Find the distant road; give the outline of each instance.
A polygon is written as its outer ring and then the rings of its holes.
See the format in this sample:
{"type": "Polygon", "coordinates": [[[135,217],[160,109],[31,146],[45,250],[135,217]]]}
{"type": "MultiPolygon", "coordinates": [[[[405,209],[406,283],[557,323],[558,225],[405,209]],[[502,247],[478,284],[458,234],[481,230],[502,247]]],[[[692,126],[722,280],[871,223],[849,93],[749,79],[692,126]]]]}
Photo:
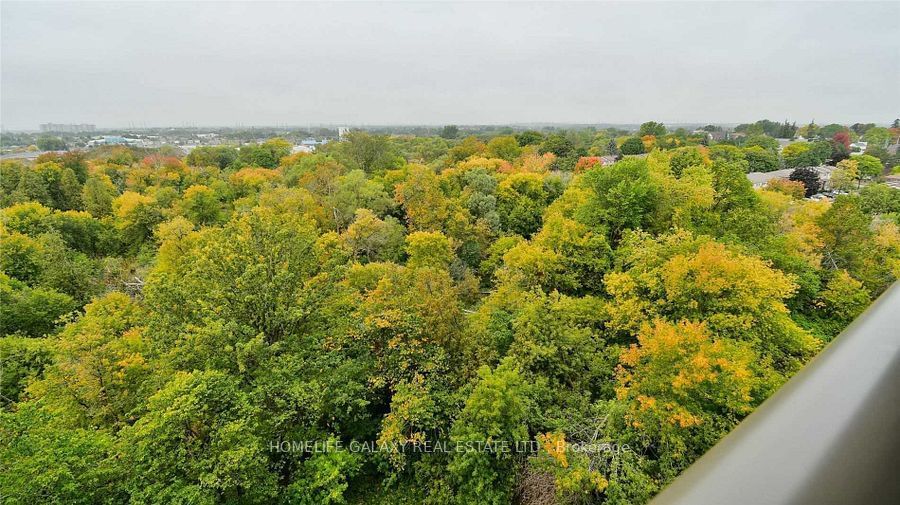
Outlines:
{"type": "Polygon", "coordinates": [[[34,160],[40,155],[53,151],[34,151],[32,152],[25,152],[9,153],[0,155],[0,159],[4,160],[11,159],[15,159],[34,160]]]}

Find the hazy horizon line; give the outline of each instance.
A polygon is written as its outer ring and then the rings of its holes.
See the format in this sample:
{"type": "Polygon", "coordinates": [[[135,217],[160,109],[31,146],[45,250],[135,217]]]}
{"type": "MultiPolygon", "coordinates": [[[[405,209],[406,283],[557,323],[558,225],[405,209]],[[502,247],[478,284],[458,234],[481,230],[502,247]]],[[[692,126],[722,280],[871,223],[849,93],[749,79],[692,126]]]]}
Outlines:
{"type": "MultiPolygon", "coordinates": [[[[820,126],[831,124],[851,125],[858,123],[864,124],[871,123],[877,126],[890,126],[893,120],[879,122],[858,120],[848,121],[821,121],[813,119],[800,121],[779,119],[762,118],[751,121],[663,121],[652,119],[637,121],[570,122],[564,121],[496,122],[467,123],[451,122],[438,123],[428,122],[419,123],[411,122],[390,122],[380,123],[376,122],[356,123],[332,122],[311,122],[304,124],[292,123],[219,124],[211,123],[181,124],[103,125],[87,122],[67,122],[49,121],[43,124],[77,125],[84,124],[93,125],[98,131],[113,130],[188,129],[216,128],[221,129],[252,129],[275,128],[295,129],[310,128],[373,128],[412,127],[441,128],[445,126],[456,126],[460,128],[489,127],[593,127],[638,126],[649,121],[655,121],[667,126],[697,125],[734,126],[765,120],[781,123],[785,121],[800,126],[807,125],[811,121],[820,126]]],[[[33,128],[7,128],[0,124],[0,131],[7,133],[25,133],[40,132],[40,124],[33,128]]]]}

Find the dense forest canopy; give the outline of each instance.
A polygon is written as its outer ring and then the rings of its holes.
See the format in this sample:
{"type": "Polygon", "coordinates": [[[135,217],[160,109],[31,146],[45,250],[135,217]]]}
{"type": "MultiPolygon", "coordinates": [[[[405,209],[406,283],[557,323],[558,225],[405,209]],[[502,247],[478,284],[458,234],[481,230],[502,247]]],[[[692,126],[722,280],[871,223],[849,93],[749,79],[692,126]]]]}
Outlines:
{"type": "Polygon", "coordinates": [[[0,415],[0,493],[8,503],[531,503],[643,503],[735,426],[842,330],[900,275],[900,192],[877,181],[898,160],[884,148],[900,131],[870,125],[803,127],[770,121],[740,126],[738,138],[711,141],[715,126],[693,133],[648,121],[636,133],[612,130],[512,131],[476,136],[450,126],[422,136],[354,132],[311,153],[292,153],[292,143],[277,137],[258,144],[198,147],[185,156],[172,149],[150,151],[121,147],[45,154],[31,162],[3,160],[0,184],[0,353],[2,357],[2,411],[0,415]],[[833,163],[845,193],[832,202],[806,199],[813,184],[802,171],[754,190],[746,173],[833,163]],[[849,143],[872,137],[867,154],[851,155],[849,143]],[[782,148],[774,138],[799,134],[811,140],[782,148]]]}

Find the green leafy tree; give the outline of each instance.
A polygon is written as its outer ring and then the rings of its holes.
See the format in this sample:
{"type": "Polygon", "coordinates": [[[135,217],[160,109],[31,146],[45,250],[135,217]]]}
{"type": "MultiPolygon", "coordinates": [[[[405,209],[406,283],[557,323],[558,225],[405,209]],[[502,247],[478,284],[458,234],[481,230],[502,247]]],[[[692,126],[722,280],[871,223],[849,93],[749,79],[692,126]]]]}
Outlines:
{"type": "Polygon", "coordinates": [[[552,191],[548,191],[543,177],[537,174],[525,173],[519,173],[511,175],[500,182],[497,191],[497,208],[503,229],[516,234],[529,237],[540,228],[543,213],[545,208],[555,196],[552,191]]]}
{"type": "Polygon", "coordinates": [[[816,166],[820,165],[831,156],[831,147],[830,143],[819,143],[801,142],[788,145],[782,150],[782,154],[786,168],[792,168],[816,166]],[[824,146],[824,148],[817,147],[824,146]]]}
{"type": "Polygon", "coordinates": [[[220,221],[222,217],[221,204],[214,190],[204,185],[193,185],[186,190],[181,204],[186,217],[194,223],[201,226],[204,225],[215,224],[220,221]]]}
{"type": "Polygon", "coordinates": [[[544,137],[541,133],[533,130],[526,130],[516,135],[516,139],[519,145],[522,147],[530,145],[535,145],[539,144],[543,141],[544,137]]]}
{"type": "Polygon", "coordinates": [[[755,135],[749,137],[744,141],[743,146],[745,149],[753,147],[760,147],[777,155],[780,145],[776,139],[766,135],[755,135]]]}
{"type": "Polygon", "coordinates": [[[839,124],[830,124],[820,128],[818,131],[818,135],[822,137],[822,138],[831,139],[839,132],[846,132],[850,130],[846,127],[839,124]]]}
{"type": "Polygon", "coordinates": [[[854,160],[843,160],[837,164],[837,166],[832,172],[829,181],[831,188],[835,190],[848,191],[856,187],[859,179],[858,163],[854,160]]]}
{"type": "Polygon", "coordinates": [[[33,381],[41,377],[46,366],[52,362],[52,348],[51,341],[47,339],[33,338],[12,335],[0,337],[0,387],[4,393],[0,401],[0,410],[12,410],[12,406],[20,401],[27,386],[33,381]]]}
{"type": "MultiPolygon", "coordinates": [[[[335,450],[314,455],[302,462],[293,480],[286,490],[290,493],[292,503],[307,505],[313,505],[324,504],[329,505],[347,503],[345,493],[350,486],[350,480],[360,469],[363,463],[362,455],[345,450],[335,450]]],[[[326,443],[336,444],[335,439],[329,439],[326,443]]]]}
{"type": "Polygon", "coordinates": [[[267,467],[267,445],[258,423],[258,413],[249,401],[248,395],[241,390],[237,379],[219,371],[199,371],[177,374],[165,387],[148,400],[147,414],[123,432],[123,457],[132,470],[126,483],[131,499],[146,501],[209,503],[238,500],[265,501],[275,498],[277,477],[267,467]]]}
{"type": "Polygon", "coordinates": [[[442,138],[449,139],[456,139],[459,133],[459,128],[455,125],[447,125],[442,128],[440,135],[442,138]]]}
{"type": "Polygon", "coordinates": [[[7,206],[12,204],[33,201],[52,207],[54,203],[48,185],[46,174],[52,179],[54,177],[52,173],[44,174],[32,168],[13,162],[4,162],[0,179],[3,190],[3,205],[7,206]]]}
{"type": "Polygon", "coordinates": [[[665,126],[661,123],[650,121],[641,124],[638,132],[638,137],[643,137],[649,135],[657,137],[661,137],[666,135],[667,131],[665,126]]]}
{"type": "Polygon", "coordinates": [[[200,146],[192,150],[185,159],[185,163],[190,166],[201,167],[215,166],[222,170],[229,169],[238,159],[238,149],[231,146],[200,146]]]}
{"type": "Polygon", "coordinates": [[[142,408],[147,396],[145,383],[153,372],[145,357],[149,355],[148,343],[139,326],[143,321],[144,312],[125,294],[113,292],[95,300],[86,306],[84,315],[61,332],[55,347],[56,359],[47,369],[40,390],[45,392],[42,401],[66,411],[72,419],[92,426],[119,427],[135,421],[134,410],[142,408]]]}
{"type": "Polygon", "coordinates": [[[729,163],[743,163],[746,161],[746,157],[743,151],[739,148],[735,146],[727,144],[716,144],[710,148],[710,158],[714,161],[719,161],[729,163]]]}
{"type": "Polygon", "coordinates": [[[236,215],[222,228],[214,228],[183,245],[186,250],[177,263],[157,271],[147,294],[161,312],[177,318],[178,325],[169,329],[174,332],[180,331],[181,324],[197,323],[210,316],[236,322],[242,330],[233,336],[237,338],[249,331],[253,335],[262,334],[267,341],[274,342],[294,333],[303,325],[306,316],[295,308],[303,299],[304,283],[318,271],[318,259],[314,252],[318,235],[311,220],[305,216],[277,212],[273,209],[258,207],[244,214],[236,215]]]}
{"type": "Polygon", "coordinates": [[[869,184],[861,189],[859,193],[861,207],[863,211],[869,214],[900,214],[900,192],[884,184],[869,184]]]}
{"type": "Polygon", "coordinates": [[[817,223],[821,230],[821,234],[823,258],[822,263],[825,268],[835,270],[846,270],[855,278],[863,281],[871,291],[879,293],[885,281],[890,282],[890,276],[884,273],[884,264],[875,259],[876,250],[872,246],[874,235],[871,229],[871,217],[863,212],[859,198],[854,196],[842,196],[835,199],[832,205],[819,218],[817,223]]]}
{"type": "Polygon", "coordinates": [[[420,165],[408,165],[405,179],[396,186],[395,199],[402,207],[406,215],[407,226],[410,230],[433,231],[441,230],[445,221],[449,215],[448,202],[441,189],[438,177],[431,169],[420,165]]]}
{"type": "Polygon", "coordinates": [[[676,149],[671,153],[671,157],[669,161],[670,170],[676,177],[680,177],[688,167],[705,166],[709,165],[710,161],[706,153],[695,147],[685,147],[676,149]]]}
{"type": "Polygon", "coordinates": [[[541,154],[548,153],[552,153],[560,158],[565,158],[570,157],[576,153],[576,148],[573,142],[563,133],[555,133],[546,137],[541,145],[539,151],[541,154]]]}
{"type": "Polygon", "coordinates": [[[411,267],[422,267],[445,268],[449,267],[453,257],[453,252],[449,241],[446,236],[439,232],[433,232],[419,231],[410,234],[406,239],[406,250],[409,257],[407,264],[411,267]]]}
{"type": "Polygon", "coordinates": [[[870,145],[867,147],[886,147],[887,143],[890,141],[891,137],[890,131],[886,128],[882,127],[875,127],[867,129],[862,138],[870,145]]]}
{"type": "Polygon", "coordinates": [[[42,136],[37,139],[36,144],[41,151],[66,151],[67,146],[64,140],[58,137],[48,136],[42,136]]]}
{"type": "Polygon", "coordinates": [[[463,161],[473,156],[481,154],[485,151],[486,147],[484,143],[474,136],[468,136],[451,148],[448,154],[448,162],[451,164],[463,161]]]}
{"type": "Polygon", "coordinates": [[[856,156],[852,159],[857,162],[859,170],[860,176],[867,178],[874,178],[879,176],[882,174],[884,167],[881,160],[873,156],[864,154],[859,156],[856,156]]]}
{"type": "Polygon", "coordinates": [[[847,272],[843,270],[839,270],[832,275],[819,297],[819,304],[830,317],[841,326],[846,326],[851,322],[868,306],[871,301],[869,292],[860,281],[856,280],[847,272]]]}
{"type": "Polygon", "coordinates": [[[370,179],[360,170],[353,170],[346,174],[337,177],[333,184],[333,193],[325,199],[325,205],[339,230],[345,229],[352,219],[357,209],[367,208],[378,214],[383,214],[392,206],[390,197],[385,191],[383,186],[370,179]]]}
{"type": "Polygon", "coordinates": [[[4,233],[2,237],[2,247],[0,247],[0,267],[4,273],[23,282],[31,284],[36,283],[41,273],[43,250],[42,244],[38,241],[20,233],[14,232],[10,234],[4,233]]]}
{"type": "Polygon", "coordinates": [[[74,172],[68,168],[63,168],[60,177],[56,190],[52,192],[56,203],[56,208],[62,210],[79,210],[83,208],[82,197],[82,186],[74,172]]]}
{"type": "Polygon", "coordinates": [[[761,147],[756,146],[754,147],[744,148],[744,154],[747,161],[750,172],[768,172],[780,169],[778,155],[761,147]]]}
{"type": "Polygon", "coordinates": [[[58,413],[31,402],[21,405],[15,413],[0,413],[0,457],[4,462],[4,472],[0,473],[0,492],[7,503],[22,504],[40,502],[84,504],[115,502],[127,500],[127,494],[123,492],[120,483],[127,471],[116,458],[115,437],[105,430],[83,427],[69,427],[60,422],[58,413]]]}
{"type": "Polygon", "coordinates": [[[636,137],[630,137],[620,146],[621,153],[624,155],[635,155],[644,153],[645,151],[644,145],[640,138],[636,137]]]}
{"type": "Polygon", "coordinates": [[[104,174],[98,174],[88,178],[82,189],[82,199],[85,210],[95,217],[100,218],[111,214],[113,201],[117,196],[116,188],[108,176],[104,174]]]}
{"type": "Polygon", "coordinates": [[[335,156],[349,167],[353,169],[359,169],[367,173],[380,173],[386,170],[399,167],[400,161],[388,137],[379,135],[373,135],[363,131],[353,131],[346,135],[345,140],[335,145],[335,156]]]}
{"type": "Polygon", "coordinates": [[[356,259],[367,261],[399,261],[403,255],[404,235],[405,229],[396,218],[389,216],[383,220],[378,218],[373,212],[365,208],[357,209],[353,223],[349,226],[343,236],[356,259]]]}
{"type": "Polygon", "coordinates": [[[10,278],[5,274],[0,273],[0,334],[6,335],[13,334],[19,334],[34,337],[38,337],[53,333],[59,324],[59,318],[73,311],[76,307],[74,300],[69,296],[51,289],[40,287],[32,288],[20,281],[10,278]]]}
{"type": "Polygon", "coordinates": [[[41,286],[55,289],[71,296],[82,305],[101,290],[98,284],[98,264],[84,253],[69,249],[63,237],[57,232],[42,234],[39,238],[42,252],[40,258],[40,274],[38,281],[41,286]]]}
{"type": "Polygon", "coordinates": [[[135,249],[152,236],[153,228],[163,219],[158,203],[155,198],[130,191],[127,191],[112,201],[112,208],[116,226],[120,231],[125,239],[135,249]]]}
{"type": "MultiPolygon", "coordinates": [[[[238,161],[245,166],[254,166],[272,169],[278,167],[281,159],[291,153],[292,144],[284,139],[278,138],[272,138],[260,144],[250,144],[242,146],[238,152],[238,161]]],[[[215,158],[217,165],[219,162],[219,154],[217,152],[215,158]]]]}
{"type": "Polygon", "coordinates": [[[490,140],[487,145],[487,154],[493,157],[500,158],[511,162],[521,154],[521,150],[514,136],[500,136],[490,140]]]}
{"type": "Polygon", "coordinates": [[[654,217],[660,202],[660,188],[650,174],[646,161],[626,159],[604,169],[591,171],[586,174],[584,180],[585,185],[591,189],[592,193],[586,204],[578,212],[579,218],[584,222],[598,229],[608,229],[612,243],[617,242],[625,230],[639,228],[648,229],[653,225],[654,217]]]}
{"type": "Polygon", "coordinates": [[[479,380],[454,424],[451,438],[461,448],[472,447],[472,451],[460,450],[449,465],[448,469],[457,487],[457,503],[470,503],[500,504],[508,503],[511,497],[515,474],[514,460],[511,453],[493,452],[479,449],[489,442],[512,444],[529,439],[526,421],[529,414],[529,402],[526,385],[520,372],[511,361],[506,361],[493,371],[485,367],[479,370],[479,380]]]}

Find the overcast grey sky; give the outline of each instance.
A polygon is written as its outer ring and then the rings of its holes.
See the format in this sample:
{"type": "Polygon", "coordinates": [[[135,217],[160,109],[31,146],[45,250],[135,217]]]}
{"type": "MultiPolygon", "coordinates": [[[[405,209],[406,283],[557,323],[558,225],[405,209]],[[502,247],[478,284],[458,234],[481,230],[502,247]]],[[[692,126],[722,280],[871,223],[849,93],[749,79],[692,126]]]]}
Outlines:
{"type": "Polygon", "coordinates": [[[20,3],[2,1],[2,126],[7,129],[34,129],[42,122],[85,122],[105,126],[149,125],[396,124],[559,122],[741,122],[761,119],[830,122],[889,122],[900,114],[900,3],[455,3],[346,3],[336,4],[264,3],[20,3]]]}

